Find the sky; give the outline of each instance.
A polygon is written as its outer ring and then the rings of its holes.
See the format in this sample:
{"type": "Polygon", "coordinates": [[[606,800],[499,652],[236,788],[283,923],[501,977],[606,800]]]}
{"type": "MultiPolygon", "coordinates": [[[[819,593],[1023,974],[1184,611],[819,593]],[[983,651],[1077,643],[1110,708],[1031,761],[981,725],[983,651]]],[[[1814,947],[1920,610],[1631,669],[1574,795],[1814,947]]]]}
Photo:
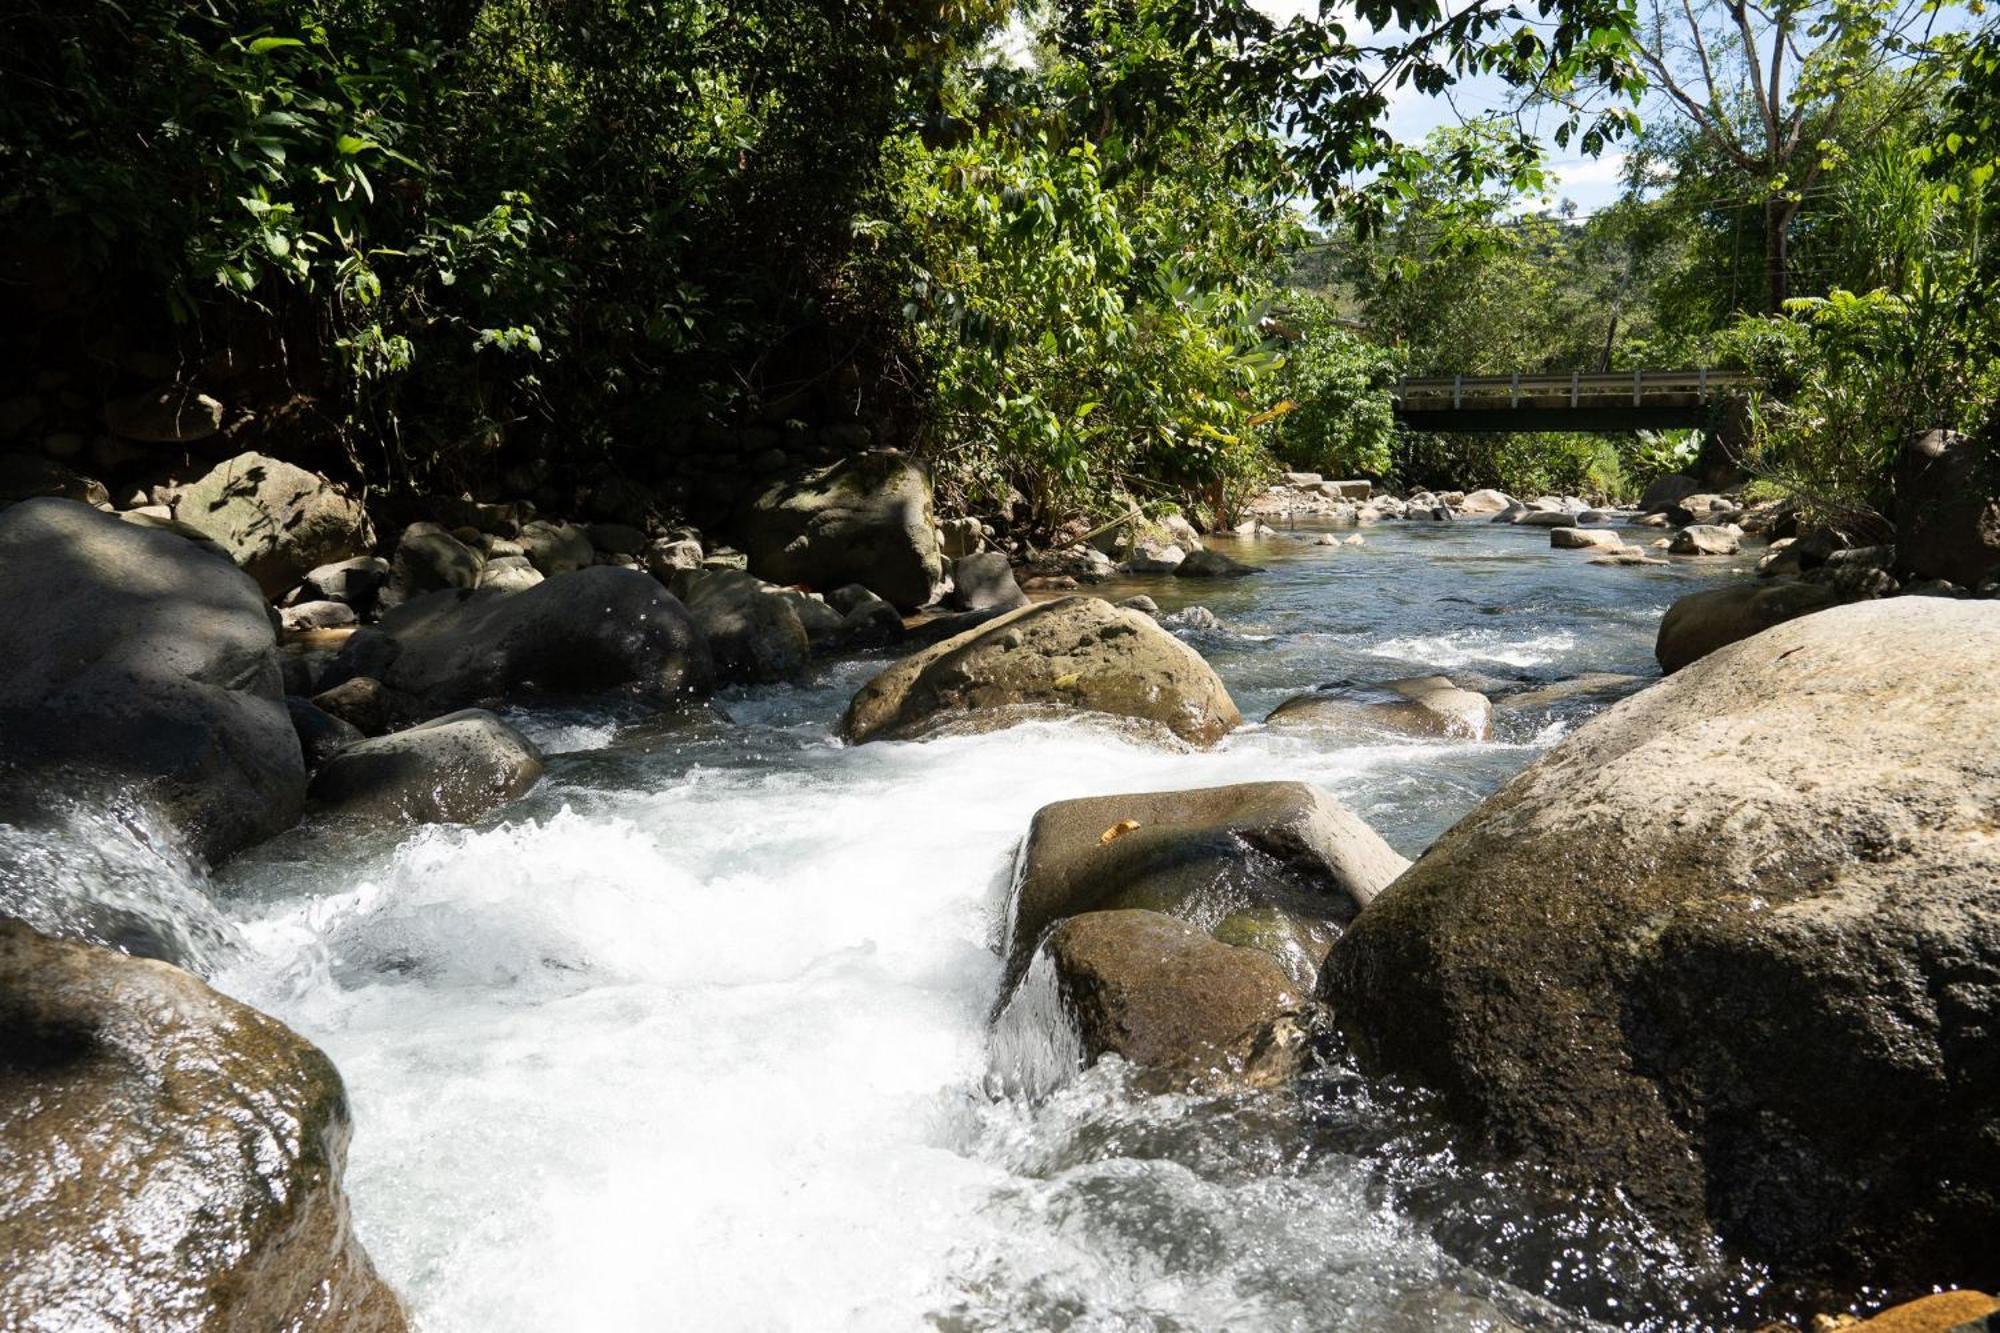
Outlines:
{"type": "MultiPolygon", "coordinates": [[[[1451,100],[1429,97],[1408,86],[1391,90],[1387,129],[1402,141],[1419,141],[1432,129],[1504,107],[1505,87],[1498,79],[1480,76],[1455,86],[1451,100]]],[[[1621,176],[1625,155],[1614,146],[1595,158],[1560,148],[1547,138],[1543,140],[1553,187],[1547,199],[1522,201],[1520,208],[1526,212],[1544,206],[1553,208],[1568,199],[1586,214],[1613,203],[1622,193],[1621,176]]],[[[1280,24],[1302,14],[1310,17],[1318,15],[1318,0],[1252,0],[1254,7],[1280,24]]],[[[1369,29],[1357,20],[1349,20],[1350,36],[1364,42],[1369,29]]]]}

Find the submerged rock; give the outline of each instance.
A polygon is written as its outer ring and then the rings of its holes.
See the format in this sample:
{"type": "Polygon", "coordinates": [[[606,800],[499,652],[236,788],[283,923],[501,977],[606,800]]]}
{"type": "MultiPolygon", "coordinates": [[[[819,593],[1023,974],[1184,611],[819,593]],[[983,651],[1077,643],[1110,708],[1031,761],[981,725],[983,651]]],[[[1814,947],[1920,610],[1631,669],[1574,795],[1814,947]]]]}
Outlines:
{"type": "Polygon", "coordinates": [[[1247,565],[1214,549],[1201,549],[1188,554],[1173,571],[1179,578],[1235,578],[1265,572],[1262,567],[1247,565]]]}
{"type": "Polygon", "coordinates": [[[91,787],[135,791],[184,838],[188,850],[211,863],[296,822],[304,794],[305,770],[296,734],[286,711],[274,626],[264,595],[245,574],[180,537],[128,523],[75,501],[35,498],[0,511],[0,613],[11,647],[7,670],[0,674],[0,788],[0,799],[35,809],[52,796],[91,787]]]}
{"type": "Polygon", "coordinates": [[[1268,726],[1349,725],[1359,723],[1422,735],[1484,741],[1490,737],[1492,705],[1485,695],[1459,687],[1447,676],[1438,675],[1394,680],[1363,688],[1348,687],[1299,695],[1281,702],[1265,719],[1268,726]]]}
{"type": "Polygon", "coordinates": [[[351,1128],[341,1079],[324,1055],[277,1021],[220,995],[178,968],[42,936],[18,922],[0,920],[0,1019],[6,1074],[0,1097],[0,1327],[24,1329],[139,1329],[194,1333],[225,1329],[283,1329],[306,1333],[400,1333],[405,1316],[352,1233],[340,1181],[351,1128]]]}
{"type": "Polygon", "coordinates": [[[624,690],[659,701],[708,691],[714,676],[709,647],[685,607],[648,574],[635,570],[601,566],[554,576],[519,593],[443,591],[418,598],[388,613],[374,630],[354,634],[329,669],[331,680],[370,674],[432,713],[531,689],[560,694],[624,690]]]}
{"type": "Polygon", "coordinates": [[[1081,711],[1110,714],[1159,724],[1197,746],[1212,744],[1240,722],[1240,715],[1219,678],[1203,659],[1144,614],[1089,597],[1069,597],[1007,613],[893,664],[856,693],[842,722],[842,734],[855,743],[881,738],[907,739],[954,720],[1000,724],[1011,714],[1081,711]]]}
{"type": "Polygon", "coordinates": [[[943,566],[936,536],[930,482],[921,469],[897,453],[881,451],[849,456],[831,466],[781,479],[753,501],[737,519],[750,571],[779,584],[800,584],[822,589],[858,582],[906,612],[929,602],[943,579],[943,566]]]}
{"type": "Polygon", "coordinates": [[[374,539],[361,501],[326,478],[277,459],[253,452],[235,456],[180,490],[174,504],[175,518],[214,539],[258,583],[267,598],[278,598],[320,565],[366,554],[374,539]]]}
{"type": "Polygon", "coordinates": [[[1238,942],[1263,933],[1296,981],[1309,981],[1339,929],[1410,864],[1356,816],[1315,786],[1296,782],[1262,782],[1211,788],[1106,796],[1054,802],[1037,811],[1022,851],[1009,931],[1009,975],[1018,975],[1050,927],[1062,918],[1093,911],[1130,908],[1164,912],[1209,930],[1231,920],[1238,942]],[[1260,931],[1243,913],[1274,908],[1301,928],[1274,921],[1270,933],[1260,931]]]}
{"type": "Polygon", "coordinates": [[[319,769],[308,792],[315,806],[331,814],[405,823],[470,823],[530,790],[543,773],[542,756],[529,740],[490,712],[469,708],[386,736],[358,741],[343,748],[319,769]]]}
{"type": "Polygon", "coordinates": [[[1279,1081],[1294,1070],[1280,1025],[1307,1007],[1307,995],[1267,952],[1223,944],[1194,926],[1153,911],[1095,911],[1066,919],[1051,932],[1045,944],[1065,1008],[1074,1019],[1087,1061],[1115,1052],[1153,1081],[1206,1087],[1279,1081]]]}
{"type": "Polygon", "coordinates": [[[1672,1232],[1717,1235],[1783,1275],[1833,1274],[1849,1287],[1967,1283],[1991,1272],[1991,1237],[2000,1234],[2000,933],[2000,846],[1992,832],[2000,800],[2000,607],[1910,597],[1825,610],[1725,648],[1591,721],[1458,824],[1361,914],[1331,952],[1320,986],[1368,1068],[1412,1074],[1442,1090],[1451,1113],[1475,1127],[1483,1151],[1538,1162],[1569,1185],[1619,1191],[1672,1232]],[[1924,670],[1911,669],[1910,645],[1921,645],[1924,670]]]}
{"type": "Polygon", "coordinates": [[[1677,600],[1664,615],[1656,637],[1655,655],[1663,671],[1672,673],[1724,646],[1752,636],[1781,623],[1839,605],[1844,600],[1839,594],[1816,585],[1789,581],[1775,584],[1736,583],[1691,594],[1677,600]]]}
{"type": "Polygon", "coordinates": [[[1574,701],[1585,701],[1633,693],[1647,684],[1644,678],[1620,673],[1585,673],[1576,677],[1543,685],[1502,697],[1494,702],[1494,711],[1499,714],[1516,715],[1546,710],[1574,701]]]}

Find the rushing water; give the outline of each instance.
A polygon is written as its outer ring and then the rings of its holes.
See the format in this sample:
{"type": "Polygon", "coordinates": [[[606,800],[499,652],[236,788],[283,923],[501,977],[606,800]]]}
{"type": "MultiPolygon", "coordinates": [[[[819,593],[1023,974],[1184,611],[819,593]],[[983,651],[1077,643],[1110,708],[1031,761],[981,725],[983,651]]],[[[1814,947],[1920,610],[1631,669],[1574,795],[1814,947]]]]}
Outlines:
{"type": "MultiPolygon", "coordinates": [[[[1607,1205],[1585,1216],[1536,1202],[1536,1184],[1462,1169],[1417,1099],[1331,1070],[1307,1098],[1132,1097],[1113,1062],[1070,1078],[1060,1024],[1027,1021],[990,1033],[1011,856],[1035,808],[1059,797],[1281,778],[1322,784],[1412,856],[1583,714],[1512,717],[1490,744],[1243,729],[1210,753],[1175,753],[1090,722],[1035,723],[992,734],[846,748],[830,736],[843,703],[883,659],[827,664],[809,684],[731,692],[719,702],[732,718],[640,719],[611,709],[524,713],[518,719],[551,753],[548,779],[531,798],[478,829],[437,828],[358,839],[308,827],[240,859],[212,886],[223,920],[197,923],[216,985],[284,1018],[331,1053],[347,1080],[358,1121],[347,1181],[362,1238],[425,1329],[1555,1329],[1705,1325],[1752,1289],[1749,1278],[1670,1252],[1607,1205]]],[[[1221,628],[1181,631],[1217,667],[1252,723],[1289,693],[1443,669],[1497,688],[1600,670],[1652,675],[1651,638],[1667,604],[1733,567],[1592,568],[1536,530],[1463,523],[1369,528],[1364,547],[1316,547],[1293,535],[1232,549],[1271,572],[1228,584],[1149,580],[1102,591],[1212,609],[1221,628]]]]}

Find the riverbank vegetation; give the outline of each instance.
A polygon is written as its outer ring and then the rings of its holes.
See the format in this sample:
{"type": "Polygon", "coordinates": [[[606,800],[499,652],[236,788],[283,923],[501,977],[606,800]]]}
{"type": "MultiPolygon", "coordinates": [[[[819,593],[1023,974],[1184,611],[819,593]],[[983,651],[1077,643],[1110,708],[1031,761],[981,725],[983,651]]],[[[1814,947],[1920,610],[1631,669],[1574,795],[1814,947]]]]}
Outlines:
{"type": "Polygon", "coordinates": [[[730,478],[776,446],[894,444],[925,457],[950,508],[1000,514],[1044,534],[1138,503],[1221,521],[1279,466],[1425,485],[1619,495],[1693,461],[1689,439],[1630,436],[1422,437],[1396,430],[1389,393],[1400,375],[1710,365],[1756,370],[1768,386],[1732,463],[1764,486],[1846,514],[1886,512],[1892,453],[1913,430],[1982,430],[1994,389],[1995,35],[1952,6],[1802,5],[1768,18],[1725,4],[1632,11],[1596,0],[1551,0],[1531,20],[1478,5],[1449,17],[1416,3],[1276,21],[1241,0],[847,8],[804,0],[543,6],[500,0],[142,0],[123,6],[61,0],[4,19],[0,213],[9,288],[33,314],[5,330],[7,430],[26,447],[97,430],[100,403],[158,387],[219,398],[231,438],[345,474],[376,492],[645,496],[685,516],[731,502],[730,478]],[[1508,107],[1404,144],[1381,129],[1390,96],[1473,79],[1508,107]],[[1564,205],[1540,158],[1547,143],[1623,154],[1624,197],[1587,214],[1564,205]]]}

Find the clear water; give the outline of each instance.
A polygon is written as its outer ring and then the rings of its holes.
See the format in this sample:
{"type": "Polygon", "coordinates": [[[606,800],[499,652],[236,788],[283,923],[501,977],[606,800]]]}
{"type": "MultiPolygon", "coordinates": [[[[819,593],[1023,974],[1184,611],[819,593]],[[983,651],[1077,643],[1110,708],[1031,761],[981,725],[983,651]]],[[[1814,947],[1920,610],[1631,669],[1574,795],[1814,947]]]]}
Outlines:
{"type": "MultiPolygon", "coordinates": [[[[1412,856],[1582,715],[1522,717],[1488,744],[1244,729],[1210,753],[1168,752],[1087,722],[1033,724],[990,735],[844,748],[829,733],[846,699],[885,659],[829,663],[810,684],[732,692],[720,701],[734,720],[644,720],[603,709],[521,715],[552,756],[545,784],[496,823],[348,840],[307,828],[236,862],[215,885],[227,938],[200,955],[218,986],[280,1016],[327,1049],[345,1075],[358,1119],[347,1181],[363,1240],[425,1329],[1558,1329],[1710,1326],[1757,1304],[1755,1276],[1670,1250],[1607,1202],[1582,1212],[1539,1199],[1536,1182],[1465,1170],[1416,1097],[1332,1070],[1304,1097],[1134,1098],[1113,1062],[1073,1078],[1060,1026],[1043,1017],[991,1039],[1002,911],[1015,846],[1036,807],[1060,797],[1279,778],[1321,783],[1412,856]]],[[[1318,548],[1293,535],[1233,548],[1270,572],[1227,584],[1148,580],[1098,591],[1212,609],[1222,628],[1184,634],[1215,665],[1252,722],[1299,689],[1442,670],[1502,684],[1608,671],[1650,675],[1657,618],[1674,598],[1742,566],[1594,567],[1532,530],[1472,523],[1369,528],[1365,547],[1318,548]]]]}

